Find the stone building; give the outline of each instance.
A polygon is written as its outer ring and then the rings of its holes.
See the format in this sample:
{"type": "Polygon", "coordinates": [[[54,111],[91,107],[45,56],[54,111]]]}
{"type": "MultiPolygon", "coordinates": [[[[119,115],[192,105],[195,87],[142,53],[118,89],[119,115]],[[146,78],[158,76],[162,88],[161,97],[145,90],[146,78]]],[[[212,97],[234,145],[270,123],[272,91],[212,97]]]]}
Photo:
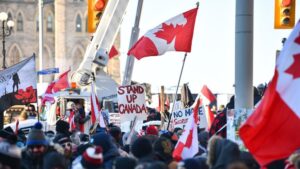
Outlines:
{"type": "MultiPolygon", "coordinates": [[[[43,69],[57,67],[59,67],[60,72],[66,71],[67,69],[76,70],[83,58],[87,46],[90,42],[91,34],[87,33],[87,0],[47,0],[48,4],[44,4],[43,12],[44,16],[43,22],[44,28],[43,33],[44,37],[43,56],[43,69]]],[[[37,57],[36,58],[37,67],[38,69],[39,57],[39,19],[38,0],[0,0],[0,12],[7,12],[10,20],[11,18],[15,23],[12,34],[8,37],[6,37],[6,65],[7,67],[12,65],[35,53],[37,57]]],[[[119,57],[115,57],[110,60],[106,70],[109,75],[119,83],[120,83],[120,65],[119,57]]],[[[44,82],[49,82],[53,80],[55,76],[49,75],[43,76],[44,82]]],[[[116,48],[118,49],[120,45],[120,36],[117,36],[115,43],[116,48]]],[[[1,62],[3,56],[1,54],[1,62]]]]}

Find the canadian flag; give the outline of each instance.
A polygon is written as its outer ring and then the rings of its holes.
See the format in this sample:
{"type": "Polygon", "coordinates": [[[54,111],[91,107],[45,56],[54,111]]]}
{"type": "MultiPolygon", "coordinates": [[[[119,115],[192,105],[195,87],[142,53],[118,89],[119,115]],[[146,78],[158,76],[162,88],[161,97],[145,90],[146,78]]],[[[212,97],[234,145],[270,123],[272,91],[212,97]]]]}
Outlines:
{"type": "Polygon", "coordinates": [[[96,121],[100,121],[99,122],[100,127],[105,128],[106,126],[104,122],[104,119],[102,115],[100,105],[97,97],[95,93],[95,89],[94,84],[93,82],[91,85],[91,119],[93,124],[95,124],[96,121]]]}
{"type": "Polygon", "coordinates": [[[53,90],[53,86],[56,84],[53,82],[49,84],[42,98],[42,105],[45,105],[46,102],[50,102],[52,105],[54,102],[54,98],[52,88],[53,90]]]}
{"type": "Polygon", "coordinates": [[[184,159],[191,158],[198,153],[199,150],[198,145],[199,145],[198,140],[198,136],[197,125],[199,121],[198,112],[199,107],[201,103],[201,99],[198,97],[194,105],[193,114],[189,116],[188,120],[183,132],[178,141],[173,152],[173,157],[176,161],[180,161],[184,159]]]}
{"type": "Polygon", "coordinates": [[[300,137],[299,133],[300,129],[300,56],[300,24],[298,23],[285,43],[281,52],[276,61],[276,67],[274,76],[268,87],[266,92],[260,104],[257,108],[241,127],[239,131],[240,136],[246,146],[260,164],[261,166],[265,166],[275,160],[286,158],[297,149],[300,148],[300,137]]]}
{"type": "Polygon", "coordinates": [[[75,114],[74,110],[71,110],[70,113],[68,121],[70,125],[70,131],[74,131],[72,130],[76,129],[76,125],[74,119],[75,118],[75,114]]]}
{"type": "Polygon", "coordinates": [[[208,130],[209,130],[212,124],[214,119],[214,115],[211,109],[212,108],[211,105],[216,102],[216,98],[214,94],[211,91],[206,85],[204,85],[201,91],[201,94],[202,102],[205,114],[208,126],[208,130]]]}
{"type": "Polygon", "coordinates": [[[58,79],[50,83],[47,88],[45,93],[42,98],[42,105],[45,105],[45,101],[46,102],[54,103],[54,98],[53,94],[61,90],[65,89],[69,87],[68,74],[71,71],[69,70],[60,75],[58,79]]]}
{"type": "Polygon", "coordinates": [[[168,51],[178,51],[189,52],[191,51],[192,41],[197,12],[198,8],[193,9],[178,15],[159,25],[153,29],[150,30],[136,42],[128,52],[128,55],[132,55],[139,59],[150,56],[155,56],[162,55],[168,51]]]}

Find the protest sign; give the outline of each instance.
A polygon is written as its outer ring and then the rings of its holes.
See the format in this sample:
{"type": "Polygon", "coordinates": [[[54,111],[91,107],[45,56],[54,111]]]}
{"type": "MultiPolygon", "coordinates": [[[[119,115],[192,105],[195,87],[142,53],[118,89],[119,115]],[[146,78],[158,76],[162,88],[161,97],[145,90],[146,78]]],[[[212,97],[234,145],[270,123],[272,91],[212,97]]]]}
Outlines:
{"type": "Polygon", "coordinates": [[[243,124],[253,111],[252,109],[236,109],[238,110],[230,109],[232,110],[227,110],[227,139],[228,139],[238,144],[241,150],[246,150],[246,149],[238,133],[238,131],[241,125],[243,124]]]}
{"type": "Polygon", "coordinates": [[[37,102],[36,91],[36,85],[37,81],[36,80],[35,55],[32,56],[6,69],[0,71],[0,112],[2,112],[8,108],[14,105],[26,105],[29,103],[33,103],[37,102]]]}
{"type": "Polygon", "coordinates": [[[145,120],[147,117],[147,113],[146,115],[147,110],[145,102],[145,90],[143,85],[130,85],[128,86],[122,86],[118,87],[118,108],[120,115],[121,122],[131,121],[133,120],[135,116],[137,116],[137,120],[145,120]]]}
{"type": "MultiPolygon", "coordinates": [[[[178,127],[183,129],[186,123],[187,123],[188,117],[192,114],[193,110],[193,108],[185,108],[187,109],[183,109],[175,111],[172,114],[172,116],[174,128],[176,128],[178,127]]],[[[207,122],[204,111],[203,110],[203,106],[200,106],[198,111],[199,115],[199,127],[202,128],[207,128],[207,122]]]]}

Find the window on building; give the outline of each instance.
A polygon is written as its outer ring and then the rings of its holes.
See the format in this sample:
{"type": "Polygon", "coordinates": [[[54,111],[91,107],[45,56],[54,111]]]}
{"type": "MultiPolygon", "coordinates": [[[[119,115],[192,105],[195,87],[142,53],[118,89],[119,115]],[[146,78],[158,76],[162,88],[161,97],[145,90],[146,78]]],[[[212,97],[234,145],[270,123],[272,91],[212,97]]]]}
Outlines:
{"type": "Polygon", "coordinates": [[[50,13],[47,18],[47,32],[53,32],[53,17],[50,13]]]}
{"type": "Polygon", "coordinates": [[[13,20],[12,15],[9,11],[8,14],[8,20],[13,20]]]}
{"type": "Polygon", "coordinates": [[[37,14],[36,19],[36,30],[38,33],[39,29],[39,16],[37,14]]]}
{"type": "Polygon", "coordinates": [[[17,17],[17,31],[23,31],[23,18],[21,13],[19,13],[17,17]]]}
{"type": "Polygon", "coordinates": [[[8,60],[8,64],[5,66],[11,66],[19,62],[21,57],[21,53],[18,47],[14,45],[13,44],[12,48],[11,48],[8,57],[9,55],[8,60]]]}
{"type": "Polygon", "coordinates": [[[76,20],[76,32],[81,32],[82,30],[82,20],[80,16],[81,15],[77,15],[76,20]]]}

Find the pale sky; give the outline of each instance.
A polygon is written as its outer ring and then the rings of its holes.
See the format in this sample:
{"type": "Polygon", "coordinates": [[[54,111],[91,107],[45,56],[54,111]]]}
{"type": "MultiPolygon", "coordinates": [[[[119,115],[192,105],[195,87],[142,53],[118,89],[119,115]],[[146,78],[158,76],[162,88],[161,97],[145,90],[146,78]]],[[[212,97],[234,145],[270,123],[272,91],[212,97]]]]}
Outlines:
{"type": "MultiPolygon", "coordinates": [[[[192,50],[187,57],[180,85],[188,82],[193,93],[198,93],[205,83],[211,89],[213,93],[234,93],[234,68],[235,46],[235,0],[201,0],[200,2],[194,33],[192,50]]],[[[283,37],[287,37],[291,31],[290,29],[286,30],[274,30],[274,0],[254,0],[254,52],[253,82],[255,86],[261,83],[267,82],[272,78],[274,71],[276,50],[283,48],[281,42],[283,37]]],[[[157,57],[150,57],[135,61],[132,80],[143,83],[144,82],[152,84],[153,88],[158,90],[159,86],[163,85],[167,88],[177,85],[184,55],[184,52],[169,52],[164,55],[157,57]]],[[[140,25],[140,32],[139,37],[143,36],[147,31],[151,29],[172,17],[191,9],[195,7],[197,0],[144,0],[143,8],[140,25]]],[[[129,45],[131,30],[134,24],[136,9],[138,0],[131,0],[128,7],[126,16],[121,27],[121,57],[121,73],[123,77],[127,57],[127,53],[129,45]]],[[[295,18],[299,18],[298,12],[295,18]]]]}

